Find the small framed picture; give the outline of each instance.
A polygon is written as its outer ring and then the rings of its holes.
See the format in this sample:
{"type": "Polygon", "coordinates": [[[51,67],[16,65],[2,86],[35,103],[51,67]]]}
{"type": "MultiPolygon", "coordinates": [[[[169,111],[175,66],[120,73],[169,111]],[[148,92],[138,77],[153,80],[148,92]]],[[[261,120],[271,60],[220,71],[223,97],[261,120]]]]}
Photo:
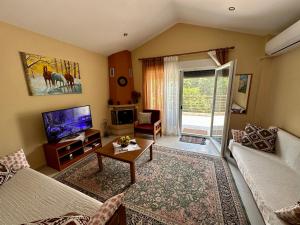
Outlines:
{"type": "Polygon", "coordinates": [[[246,114],[248,106],[249,99],[251,86],[252,76],[252,74],[248,74],[244,73],[242,74],[236,74],[235,78],[234,79],[234,83],[233,102],[231,108],[231,112],[233,113],[242,114],[246,114]]]}
{"type": "Polygon", "coordinates": [[[247,94],[247,91],[248,93],[250,87],[251,79],[252,74],[238,74],[239,78],[238,88],[238,92],[242,93],[247,94]]]}
{"type": "Polygon", "coordinates": [[[129,77],[133,77],[133,73],[132,68],[129,68],[129,77]]]}
{"type": "Polygon", "coordinates": [[[115,68],[114,67],[110,67],[109,72],[110,77],[113,78],[115,75],[115,68]]]}

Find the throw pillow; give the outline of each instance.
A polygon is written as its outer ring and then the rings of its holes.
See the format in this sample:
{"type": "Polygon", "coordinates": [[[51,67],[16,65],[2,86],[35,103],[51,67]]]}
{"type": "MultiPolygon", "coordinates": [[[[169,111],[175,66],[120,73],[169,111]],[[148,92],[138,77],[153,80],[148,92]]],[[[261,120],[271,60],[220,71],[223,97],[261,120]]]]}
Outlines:
{"type": "Polygon", "coordinates": [[[300,225],[300,200],[296,205],[285,208],[275,211],[275,214],[281,219],[293,225],[300,225]]]}
{"type": "Polygon", "coordinates": [[[245,128],[245,134],[242,139],[242,145],[259,150],[271,153],[275,151],[275,144],[277,136],[277,133],[278,129],[276,128],[265,129],[260,127],[254,126],[256,125],[247,124],[245,128]]]}
{"type": "Polygon", "coordinates": [[[16,171],[17,171],[24,168],[29,168],[30,166],[28,163],[24,152],[23,149],[21,149],[16,152],[0,158],[0,163],[2,163],[9,167],[11,167],[16,171]]]}
{"type": "Polygon", "coordinates": [[[151,124],[151,115],[152,113],[139,112],[139,114],[138,118],[139,124],[151,124]]]}
{"type": "Polygon", "coordinates": [[[231,130],[234,142],[241,143],[242,141],[242,139],[245,133],[245,131],[232,129],[233,130],[231,130]]]}
{"type": "Polygon", "coordinates": [[[97,212],[91,219],[89,223],[89,225],[103,225],[110,220],[110,219],[118,208],[122,203],[123,197],[124,197],[124,193],[121,193],[109,199],[103,203],[100,208],[97,212]]]}
{"type": "Polygon", "coordinates": [[[76,213],[72,213],[61,216],[52,218],[50,218],[38,220],[32,222],[21,224],[24,225],[88,225],[89,221],[90,221],[90,217],[85,215],[80,215],[76,213]]]}
{"type": "Polygon", "coordinates": [[[4,184],[6,182],[11,178],[13,177],[16,172],[15,170],[9,167],[4,164],[0,163],[0,185],[4,184]]]}

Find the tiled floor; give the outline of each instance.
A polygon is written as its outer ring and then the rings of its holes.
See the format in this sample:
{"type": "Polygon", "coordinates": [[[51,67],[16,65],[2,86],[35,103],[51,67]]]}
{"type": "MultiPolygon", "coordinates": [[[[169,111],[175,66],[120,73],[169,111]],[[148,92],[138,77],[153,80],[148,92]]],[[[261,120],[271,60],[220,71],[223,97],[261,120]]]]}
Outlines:
{"type": "Polygon", "coordinates": [[[158,138],[156,144],[159,145],[172,148],[179,149],[187,151],[191,151],[196,152],[207,154],[214,155],[218,156],[220,154],[210,140],[206,140],[206,145],[204,145],[189,143],[179,141],[179,137],[177,136],[163,136],[162,138],[158,138]]]}
{"type": "MultiPolygon", "coordinates": [[[[209,135],[210,131],[211,123],[211,114],[199,113],[187,112],[183,112],[182,115],[182,128],[185,133],[197,134],[204,135],[209,135]]],[[[214,132],[218,131],[222,133],[224,122],[224,115],[215,115],[214,118],[214,132]]]]}
{"type": "MultiPolygon", "coordinates": [[[[231,170],[245,208],[251,224],[254,225],[263,225],[265,224],[253,198],[250,190],[244,180],[239,170],[238,169],[234,159],[232,159],[228,154],[227,159],[228,163],[231,170]]],[[[218,156],[219,156],[219,152],[214,146],[212,142],[208,140],[206,145],[202,145],[182,142],[179,141],[179,137],[175,136],[163,136],[162,138],[158,138],[156,144],[159,145],[183,150],[196,152],[218,156]]],[[[49,176],[53,176],[59,172],[49,167],[42,167],[39,171],[49,176]]],[[[115,138],[115,136],[106,137],[102,138],[102,144],[104,145],[106,144],[115,138]]]]}

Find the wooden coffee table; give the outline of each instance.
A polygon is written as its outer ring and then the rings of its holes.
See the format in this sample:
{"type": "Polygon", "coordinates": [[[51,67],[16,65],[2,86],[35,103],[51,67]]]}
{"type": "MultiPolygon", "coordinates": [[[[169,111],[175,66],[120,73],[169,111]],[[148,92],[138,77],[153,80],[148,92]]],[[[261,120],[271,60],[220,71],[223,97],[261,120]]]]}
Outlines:
{"type": "Polygon", "coordinates": [[[114,148],[112,143],[117,141],[119,139],[117,138],[112,141],[103,147],[98,149],[95,151],[97,155],[98,158],[99,168],[101,172],[103,169],[102,156],[108,157],[117,160],[128,163],[130,164],[131,182],[132,184],[136,182],[135,173],[136,175],[136,168],[135,163],[138,158],[148,149],[150,150],[150,162],[152,159],[153,155],[152,150],[152,146],[154,142],[153,140],[149,140],[140,138],[135,138],[137,143],[138,144],[140,148],[139,150],[131,151],[115,154],[114,148]]]}

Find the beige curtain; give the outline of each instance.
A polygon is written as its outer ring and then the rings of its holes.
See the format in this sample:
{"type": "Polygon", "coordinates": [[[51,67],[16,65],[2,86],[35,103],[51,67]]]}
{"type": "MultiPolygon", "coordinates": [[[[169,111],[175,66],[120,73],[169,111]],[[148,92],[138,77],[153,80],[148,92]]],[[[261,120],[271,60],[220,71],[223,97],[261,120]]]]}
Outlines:
{"type": "Polygon", "coordinates": [[[156,109],[161,111],[161,118],[163,115],[163,110],[164,98],[163,100],[164,92],[164,63],[163,58],[152,58],[154,59],[149,59],[143,60],[142,64],[143,70],[143,105],[144,109],[156,109]]]}
{"type": "Polygon", "coordinates": [[[170,57],[165,57],[164,60],[164,108],[163,133],[167,135],[179,135],[179,116],[180,110],[179,112],[180,98],[180,72],[178,60],[178,56],[172,56],[170,57]]]}

